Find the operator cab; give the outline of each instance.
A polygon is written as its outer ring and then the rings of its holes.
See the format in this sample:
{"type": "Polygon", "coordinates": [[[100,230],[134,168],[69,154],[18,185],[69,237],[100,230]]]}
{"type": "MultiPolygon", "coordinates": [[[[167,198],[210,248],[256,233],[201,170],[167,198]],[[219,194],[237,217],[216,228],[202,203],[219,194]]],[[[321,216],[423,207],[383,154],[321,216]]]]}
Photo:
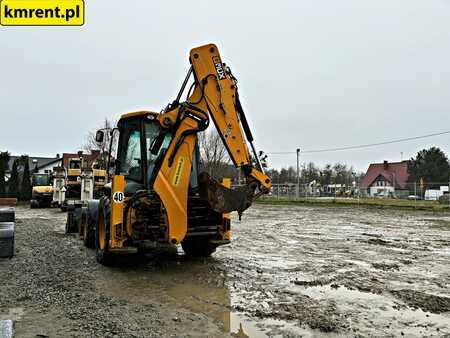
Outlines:
{"type": "Polygon", "coordinates": [[[81,169],[81,159],[77,158],[73,158],[69,159],[69,169],[81,169]]]}
{"type": "Polygon", "coordinates": [[[34,173],[32,176],[32,186],[51,186],[51,182],[50,175],[48,174],[42,174],[34,173]]]}
{"type": "MultiPolygon", "coordinates": [[[[153,190],[153,184],[163,160],[173,138],[173,134],[161,128],[160,124],[156,118],[158,114],[152,112],[144,111],[125,114],[120,119],[117,126],[118,136],[118,141],[117,150],[113,151],[119,155],[115,162],[115,166],[114,171],[116,175],[124,175],[126,182],[125,195],[130,196],[140,190],[153,190]]],[[[199,155],[197,150],[194,154],[190,185],[191,190],[198,188],[198,159],[199,155]]],[[[98,134],[97,143],[103,137],[98,134]]],[[[117,138],[117,133],[113,136],[117,138]]]]}

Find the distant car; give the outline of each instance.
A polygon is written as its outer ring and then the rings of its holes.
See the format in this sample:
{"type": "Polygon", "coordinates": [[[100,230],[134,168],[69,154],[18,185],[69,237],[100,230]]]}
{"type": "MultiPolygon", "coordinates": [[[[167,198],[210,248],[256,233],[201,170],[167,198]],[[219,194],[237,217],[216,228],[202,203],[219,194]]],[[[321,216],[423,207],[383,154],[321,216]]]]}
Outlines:
{"type": "Polygon", "coordinates": [[[416,195],[409,195],[408,198],[408,200],[421,200],[422,198],[420,196],[416,195]]]}
{"type": "Polygon", "coordinates": [[[376,193],[374,196],[378,198],[392,198],[395,196],[391,193],[393,192],[387,191],[383,191],[376,193]]]}

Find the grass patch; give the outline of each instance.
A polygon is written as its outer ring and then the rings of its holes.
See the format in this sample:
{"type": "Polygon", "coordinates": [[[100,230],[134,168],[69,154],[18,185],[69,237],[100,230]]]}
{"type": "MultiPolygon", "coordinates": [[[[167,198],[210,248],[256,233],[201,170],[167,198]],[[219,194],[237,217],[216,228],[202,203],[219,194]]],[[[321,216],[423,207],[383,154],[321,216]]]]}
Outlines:
{"type": "Polygon", "coordinates": [[[306,198],[294,199],[270,197],[262,197],[255,202],[258,204],[281,205],[294,205],[317,206],[322,206],[326,207],[335,206],[358,207],[367,207],[393,209],[421,210],[434,211],[450,211],[450,207],[447,205],[442,205],[435,201],[421,201],[394,199],[386,199],[364,198],[359,199],[349,198],[338,198],[334,199],[318,198],[306,198]]]}

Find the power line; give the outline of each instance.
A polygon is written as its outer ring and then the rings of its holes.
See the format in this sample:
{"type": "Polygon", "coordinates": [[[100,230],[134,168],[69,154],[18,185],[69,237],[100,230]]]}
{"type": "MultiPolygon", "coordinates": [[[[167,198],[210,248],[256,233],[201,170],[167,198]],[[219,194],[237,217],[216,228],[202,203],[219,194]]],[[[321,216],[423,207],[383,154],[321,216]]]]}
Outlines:
{"type": "MultiPolygon", "coordinates": [[[[419,136],[412,137],[393,140],[375,143],[358,145],[333,148],[326,148],[322,149],[310,150],[301,151],[301,153],[318,153],[329,152],[349,150],[356,149],[366,148],[371,147],[383,145],[403,142],[420,139],[432,137],[446,134],[450,134],[450,131],[445,131],[443,132],[435,133],[419,136]]],[[[271,155],[276,154],[295,154],[297,151],[286,151],[284,152],[267,152],[265,153],[271,155]]]]}

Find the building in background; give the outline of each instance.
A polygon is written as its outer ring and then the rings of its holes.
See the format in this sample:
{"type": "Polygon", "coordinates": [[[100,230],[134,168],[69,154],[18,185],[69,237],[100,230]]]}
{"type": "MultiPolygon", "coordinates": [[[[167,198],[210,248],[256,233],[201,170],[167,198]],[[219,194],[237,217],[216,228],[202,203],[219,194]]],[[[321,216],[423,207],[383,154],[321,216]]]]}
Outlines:
{"type": "MultiPolygon", "coordinates": [[[[92,150],[89,154],[84,153],[63,153],[62,157],[58,154],[54,157],[46,157],[28,156],[30,172],[34,172],[42,174],[52,173],[54,167],[58,167],[63,166],[68,168],[70,158],[79,158],[81,154],[81,156],[86,165],[91,166],[97,161],[101,159],[100,151],[96,150],[92,150]]],[[[5,173],[5,178],[7,182],[11,174],[12,167],[15,160],[20,160],[23,156],[10,156],[7,169],[5,173]]],[[[23,170],[23,166],[20,162],[19,169],[20,174],[23,170]]]]}
{"type": "Polygon", "coordinates": [[[409,175],[408,170],[408,161],[396,162],[389,163],[387,160],[382,163],[371,163],[361,182],[361,192],[373,197],[397,197],[401,198],[406,197],[409,195],[408,183],[407,185],[409,175]]]}
{"type": "MultiPolygon", "coordinates": [[[[53,171],[53,167],[62,165],[62,159],[58,153],[55,157],[44,157],[28,156],[29,166],[31,172],[35,172],[43,174],[46,173],[50,173],[53,171]]],[[[14,161],[19,160],[23,157],[21,156],[10,156],[8,167],[6,173],[6,180],[8,180],[10,176],[14,161]]],[[[23,169],[22,166],[18,167],[20,173],[23,169]]]]}

